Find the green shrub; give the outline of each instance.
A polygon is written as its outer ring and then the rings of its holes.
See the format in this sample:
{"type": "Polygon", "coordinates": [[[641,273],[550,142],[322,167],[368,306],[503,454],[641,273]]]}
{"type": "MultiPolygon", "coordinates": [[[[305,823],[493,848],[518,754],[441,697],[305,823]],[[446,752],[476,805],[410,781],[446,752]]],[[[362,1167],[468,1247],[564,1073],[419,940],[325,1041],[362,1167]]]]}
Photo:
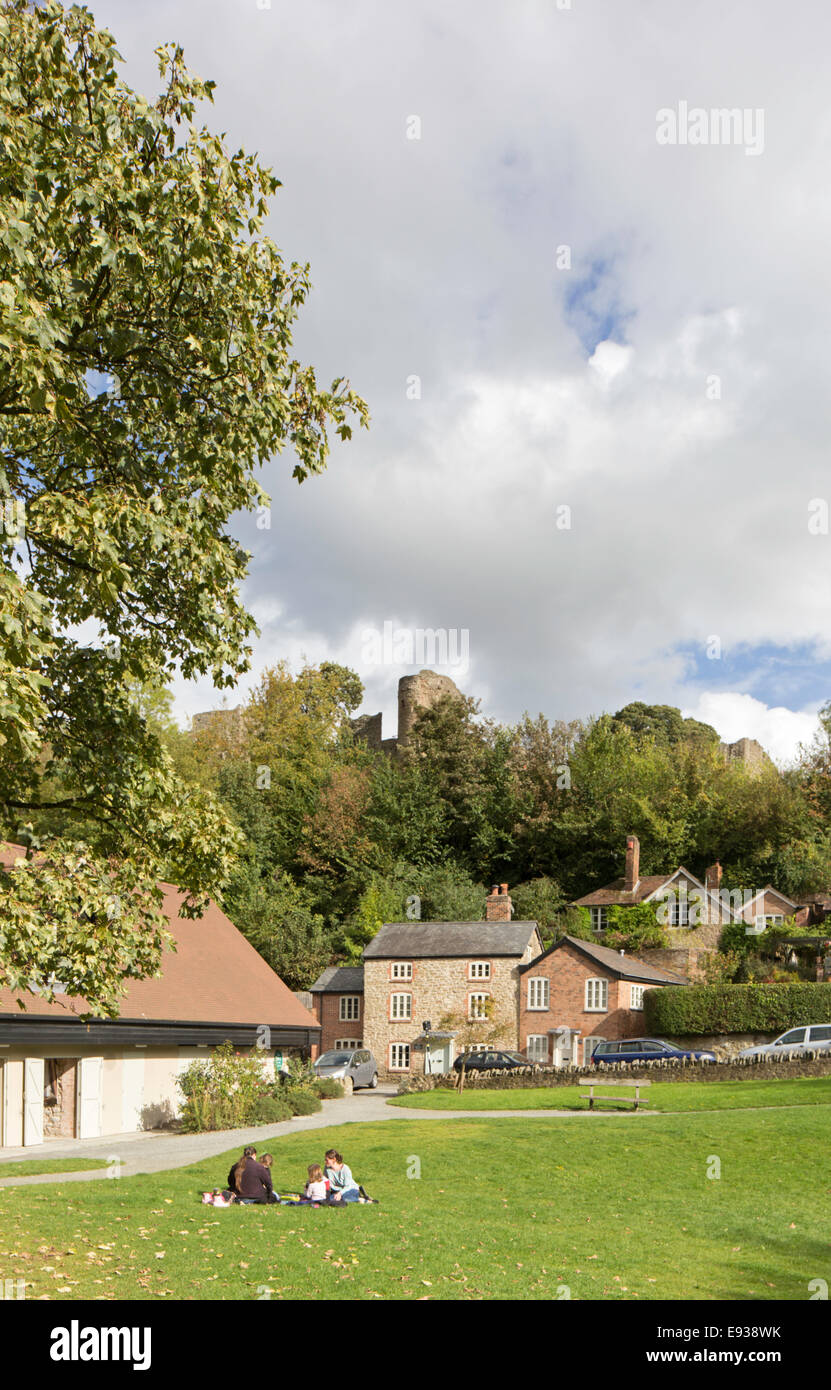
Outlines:
{"type": "Polygon", "coordinates": [[[778,1033],[795,1026],[831,1021],[831,987],[826,983],[795,982],[791,983],[722,984],[666,987],[647,991],[644,997],[645,1031],[654,1035],[696,1035],[765,1032],[778,1033]]]}
{"type": "Polygon", "coordinates": [[[255,1099],[247,1123],[255,1124],[274,1124],[291,1118],[294,1113],[284,1098],[271,1095],[266,1095],[255,1099]]]}
{"type": "Polygon", "coordinates": [[[240,1127],[248,1123],[253,1105],[266,1089],[262,1066],[262,1054],[254,1050],[246,1054],[236,1052],[229,1041],[216,1048],[208,1059],[192,1062],[179,1077],[177,1084],[184,1098],[181,1123],[184,1131],[193,1132],[240,1127]]]}
{"type": "Polygon", "coordinates": [[[643,903],[629,905],[613,904],[607,908],[607,927],[603,940],[603,944],[613,949],[623,949],[634,952],[648,948],[660,948],[668,946],[669,938],[665,927],[658,919],[655,903],[643,903]]]}
{"type": "Polygon", "coordinates": [[[322,1110],[322,1102],[312,1091],[304,1088],[285,1088],[282,1097],[290,1109],[292,1114],[301,1116],[310,1115],[322,1110]]]}
{"type": "Polygon", "coordinates": [[[337,1080],[330,1078],[318,1078],[312,1087],[312,1091],[319,1099],[341,1098],[344,1094],[344,1089],[342,1084],[337,1080]]]}

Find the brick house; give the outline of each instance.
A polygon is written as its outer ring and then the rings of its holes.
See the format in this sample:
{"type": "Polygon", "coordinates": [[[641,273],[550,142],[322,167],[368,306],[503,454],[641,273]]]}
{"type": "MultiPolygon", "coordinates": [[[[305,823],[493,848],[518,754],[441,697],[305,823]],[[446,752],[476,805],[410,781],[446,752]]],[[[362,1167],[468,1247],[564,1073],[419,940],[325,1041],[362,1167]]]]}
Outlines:
{"type": "Polygon", "coordinates": [[[586,1064],[598,1042],[638,1036],[643,1034],[643,999],[646,989],[689,983],[685,978],[599,944],[568,936],[519,968],[519,1049],[537,1062],[555,1065],[586,1064]]]}
{"type": "Polygon", "coordinates": [[[449,1071],[458,1046],[473,1046],[480,1030],[480,1042],[516,1050],[518,1043],[518,985],[520,968],[539,955],[542,948],[536,921],[511,921],[511,901],[506,884],[495,886],[487,898],[485,921],[386,923],[364,951],[364,1012],[363,1043],[374,1054],[383,1075],[394,1077],[413,1072],[437,1073],[449,1071]]]}
{"type": "Polygon", "coordinates": [[[312,1011],[321,1028],[319,1043],[313,1049],[313,1058],[335,1048],[352,1052],[362,1046],[364,1021],[364,967],[332,966],[323,971],[311,987],[312,1011]]]}

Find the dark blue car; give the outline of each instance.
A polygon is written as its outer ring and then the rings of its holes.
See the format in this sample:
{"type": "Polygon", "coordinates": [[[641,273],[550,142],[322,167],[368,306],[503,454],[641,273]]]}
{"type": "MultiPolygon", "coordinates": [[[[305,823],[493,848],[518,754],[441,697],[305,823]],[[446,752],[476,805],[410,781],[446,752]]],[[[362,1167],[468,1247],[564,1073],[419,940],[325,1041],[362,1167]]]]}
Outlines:
{"type": "Polygon", "coordinates": [[[593,1052],[591,1060],[594,1065],[655,1061],[672,1061],[691,1060],[716,1062],[716,1057],[712,1051],[695,1051],[682,1049],[664,1041],[650,1038],[634,1038],[599,1043],[593,1052]]]}

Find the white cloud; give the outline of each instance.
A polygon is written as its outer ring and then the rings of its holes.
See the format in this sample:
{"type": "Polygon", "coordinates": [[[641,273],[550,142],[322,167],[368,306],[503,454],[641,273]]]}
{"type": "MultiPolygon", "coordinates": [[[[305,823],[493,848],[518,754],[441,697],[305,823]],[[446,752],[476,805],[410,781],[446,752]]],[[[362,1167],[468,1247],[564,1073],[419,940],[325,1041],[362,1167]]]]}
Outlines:
{"type": "MultiPolygon", "coordinates": [[[[236,529],[255,556],[245,600],[267,616],[256,663],[316,654],[338,660],[360,622],[469,629],[475,683],[498,718],[517,718],[525,707],[564,717],[617,708],[631,699],[697,705],[695,663],[674,654],[718,635],[725,647],[813,649],[818,664],[830,662],[831,537],[808,534],[809,501],[828,497],[827,300],[831,282],[827,245],[831,9],[782,6],[779,0],[704,0],[692,7],[649,6],[646,21],[616,0],[564,9],[534,0],[515,5],[427,0],[405,9],[376,0],[346,7],[332,0],[258,10],[255,1],[97,0],[96,17],[115,31],[130,81],[155,92],[154,47],[175,35],[194,69],[218,80],[215,109],[200,114],[235,147],[255,148],[282,180],[269,228],[288,256],[310,261],[314,290],[297,323],[297,354],[316,363],[321,381],[345,372],[371,403],[373,430],[334,450],[328,474],[297,488],[285,455],[266,469],[275,509],[270,532],[242,519],[236,529]],[[695,106],[765,109],[765,153],[751,160],[733,146],[659,147],[655,112],[684,100],[695,106]],[[406,140],[407,116],[422,116],[422,139],[406,140]],[[559,504],[572,507],[571,530],[554,527],[559,504]],[[570,246],[572,270],[557,269],[556,248],[570,246]],[[406,398],[409,375],[421,376],[421,400],[406,398]],[[588,350],[579,336],[594,322],[600,342],[588,350]]],[[[735,732],[792,749],[829,667],[781,708],[761,666],[735,714],[769,721],[735,732]]],[[[369,708],[390,698],[367,671],[369,708]]]]}
{"type": "Polygon", "coordinates": [[[733,742],[742,737],[755,738],[778,764],[785,765],[794,761],[798,754],[800,745],[810,745],[819,728],[816,710],[794,711],[781,706],[770,708],[761,701],[746,694],[735,692],[706,692],[701,694],[696,704],[682,711],[685,716],[689,716],[714,726],[724,742],[733,742]]]}

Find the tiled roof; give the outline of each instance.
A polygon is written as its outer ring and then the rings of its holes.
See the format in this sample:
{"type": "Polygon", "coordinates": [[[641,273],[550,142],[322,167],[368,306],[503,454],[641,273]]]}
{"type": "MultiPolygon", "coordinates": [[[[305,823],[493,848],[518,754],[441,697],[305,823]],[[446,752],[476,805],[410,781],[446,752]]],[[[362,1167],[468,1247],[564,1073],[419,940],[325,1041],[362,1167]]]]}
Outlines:
{"type": "Polygon", "coordinates": [[[671,879],[676,871],[670,874],[662,874],[641,877],[635,889],[629,892],[625,891],[625,878],[621,878],[576,900],[575,905],[589,907],[593,906],[630,905],[642,902],[671,879]]]}
{"type": "Polygon", "coordinates": [[[641,961],[637,958],[598,944],[567,935],[541,955],[527,965],[520,967],[520,973],[524,973],[536,966],[538,962],[566,944],[570,945],[605,969],[621,978],[650,983],[686,985],[688,981],[685,977],[658,968],[641,961]]]}
{"type": "MultiPolygon", "coordinates": [[[[178,916],[184,895],[174,886],[162,882],[163,908],[178,950],[164,953],[160,978],[130,981],[121,1005],[120,1019],[260,1025],[318,1029],[317,1021],[212,900],[202,918],[192,920],[178,916]]],[[[52,1003],[27,993],[20,995],[27,1008],[25,1014],[18,1008],[16,992],[0,988],[0,1013],[12,1013],[24,1020],[28,1016],[70,1017],[90,1009],[84,1000],[62,996],[52,1003]]],[[[26,853],[18,845],[0,845],[0,865],[7,868],[26,853]]]]}
{"type": "Polygon", "coordinates": [[[481,920],[461,922],[414,922],[385,924],[363,952],[364,959],[492,957],[522,957],[537,928],[535,921],[491,922],[481,920]]]}
{"type": "Polygon", "coordinates": [[[311,987],[311,993],[361,993],[364,988],[364,972],[363,967],[351,967],[331,966],[324,970],[311,987]]]}

